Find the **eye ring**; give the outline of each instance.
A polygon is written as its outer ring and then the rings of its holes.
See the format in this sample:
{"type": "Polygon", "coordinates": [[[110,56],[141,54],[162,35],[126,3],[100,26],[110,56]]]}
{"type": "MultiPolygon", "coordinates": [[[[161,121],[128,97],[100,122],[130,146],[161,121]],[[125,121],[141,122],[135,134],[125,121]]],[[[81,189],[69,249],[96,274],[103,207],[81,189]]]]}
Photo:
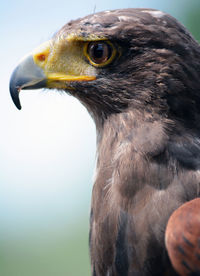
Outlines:
{"type": "Polygon", "coordinates": [[[92,65],[96,67],[103,67],[111,63],[115,57],[117,52],[116,49],[113,44],[109,41],[104,41],[98,40],[100,41],[91,41],[86,43],[84,47],[84,53],[87,58],[92,65]]]}

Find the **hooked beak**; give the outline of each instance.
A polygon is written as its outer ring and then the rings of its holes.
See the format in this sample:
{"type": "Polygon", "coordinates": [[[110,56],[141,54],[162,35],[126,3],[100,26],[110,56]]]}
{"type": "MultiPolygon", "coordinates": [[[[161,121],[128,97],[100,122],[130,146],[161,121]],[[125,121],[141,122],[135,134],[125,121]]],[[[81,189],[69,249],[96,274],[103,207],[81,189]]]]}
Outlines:
{"type": "Polygon", "coordinates": [[[18,109],[21,109],[21,106],[19,98],[19,94],[22,89],[57,88],[55,89],[74,90],[73,85],[70,84],[73,82],[84,82],[96,80],[96,76],[94,70],[85,62],[82,56],[82,48],[76,46],[76,44],[72,42],[64,43],[64,46],[66,43],[67,47],[63,52],[63,45],[59,44],[60,40],[53,48],[51,41],[47,41],[34,50],[33,53],[24,58],[21,63],[17,66],[12,75],[10,81],[10,93],[13,101],[15,105],[18,109]],[[90,67],[90,71],[88,68],[88,65],[90,67]],[[91,70],[91,74],[87,74],[90,72],[91,70]]]}
{"type": "Polygon", "coordinates": [[[46,87],[46,81],[47,83],[46,77],[42,69],[35,64],[32,56],[30,55],[17,66],[12,74],[10,81],[10,93],[13,101],[15,105],[18,109],[21,109],[21,106],[19,98],[19,93],[21,89],[37,89],[46,87]]]}

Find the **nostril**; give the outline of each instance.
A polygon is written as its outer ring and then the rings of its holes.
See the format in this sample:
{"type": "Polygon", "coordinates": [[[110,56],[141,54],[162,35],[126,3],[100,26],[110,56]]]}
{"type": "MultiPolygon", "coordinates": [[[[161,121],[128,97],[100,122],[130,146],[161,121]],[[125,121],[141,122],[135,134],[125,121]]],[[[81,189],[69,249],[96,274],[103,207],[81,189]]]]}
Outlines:
{"type": "Polygon", "coordinates": [[[41,62],[45,61],[46,57],[46,55],[44,54],[39,54],[37,57],[37,59],[41,62]]]}
{"type": "Polygon", "coordinates": [[[32,51],[34,52],[30,53],[32,54],[34,62],[38,65],[40,66],[44,66],[46,63],[48,59],[48,57],[50,53],[50,42],[48,41],[44,43],[32,51]]]}

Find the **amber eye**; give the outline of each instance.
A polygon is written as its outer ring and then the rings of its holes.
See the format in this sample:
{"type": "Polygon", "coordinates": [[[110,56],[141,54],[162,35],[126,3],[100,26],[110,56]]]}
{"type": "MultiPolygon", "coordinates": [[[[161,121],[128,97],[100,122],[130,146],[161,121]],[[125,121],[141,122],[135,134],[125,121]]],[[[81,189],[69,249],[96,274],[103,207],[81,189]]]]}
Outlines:
{"type": "Polygon", "coordinates": [[[106,65],[110,63],[113,59],[115,55],[116,51],[112,44],[110,42],[100,41],[95,41],[87,44],[87,46],[86,55],[92,65],[101,67],[106,65]]]}

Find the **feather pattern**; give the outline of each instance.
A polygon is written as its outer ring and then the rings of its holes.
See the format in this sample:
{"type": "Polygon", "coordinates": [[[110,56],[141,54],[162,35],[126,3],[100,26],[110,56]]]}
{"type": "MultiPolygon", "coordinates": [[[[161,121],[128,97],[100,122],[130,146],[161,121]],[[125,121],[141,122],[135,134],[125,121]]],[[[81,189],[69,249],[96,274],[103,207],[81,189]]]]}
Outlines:
{"type": "MultiPolygon", "coordinates": [[[[191,276],[200,270],[196,265],[199,261],[198,231],[194,231],[192,236],[184,232],[183,246],[167,239],[167,244],[172,245],[172,251],[167,251],[165,244],[166,226],[171,214],[173,219],[168,231],[167,237],[179,221],[187,222],[187,217],[174,210],[193,210],[189,204],[189,209],[181,209],[187,202],[199,197],[200,189],[200,46],[187,30],[175,19],[166,13],[150,9],[125,9],[97,13],[69,22],[54,36],[47,51],[38,54],[47,60],[39,62],[40,68],[34,63],[38,56],[31,56],[18,66],[11,77],[10,88],[13,100],[17,107],[21,108],[19,100],[19,89],[38,88],[45,85],[50,88],[66,89],[65,91],[80,100],[94,119],[97,132],[97,165],[93,188],[89,238],[92,272],[92,276],[144,276],[177,275],[174,264],[188,270],[191,276]],[[107,48],[107,54],[115,48],[116,56],[104,66],[95,66],[82,49],[96,40],[96,44],[103,40],[107,48]],[[192,251],[190,245],[196,243],[197,249],[194,250],[193,259],[189,256],[175,262],[169,260],[168,252],[180,256],[192,251]],[[47,82],[45,72],[52,72],[59,76],[68,73],[63,80],[57,79],[52,82],[47,82]],[[88,74],[92,74],[88,80],[88,74]]],[[[195,205],[196,222],[191,220],[188,224],[194,230],[198,220],[197,212],[199,205],[195,205]]]]}

